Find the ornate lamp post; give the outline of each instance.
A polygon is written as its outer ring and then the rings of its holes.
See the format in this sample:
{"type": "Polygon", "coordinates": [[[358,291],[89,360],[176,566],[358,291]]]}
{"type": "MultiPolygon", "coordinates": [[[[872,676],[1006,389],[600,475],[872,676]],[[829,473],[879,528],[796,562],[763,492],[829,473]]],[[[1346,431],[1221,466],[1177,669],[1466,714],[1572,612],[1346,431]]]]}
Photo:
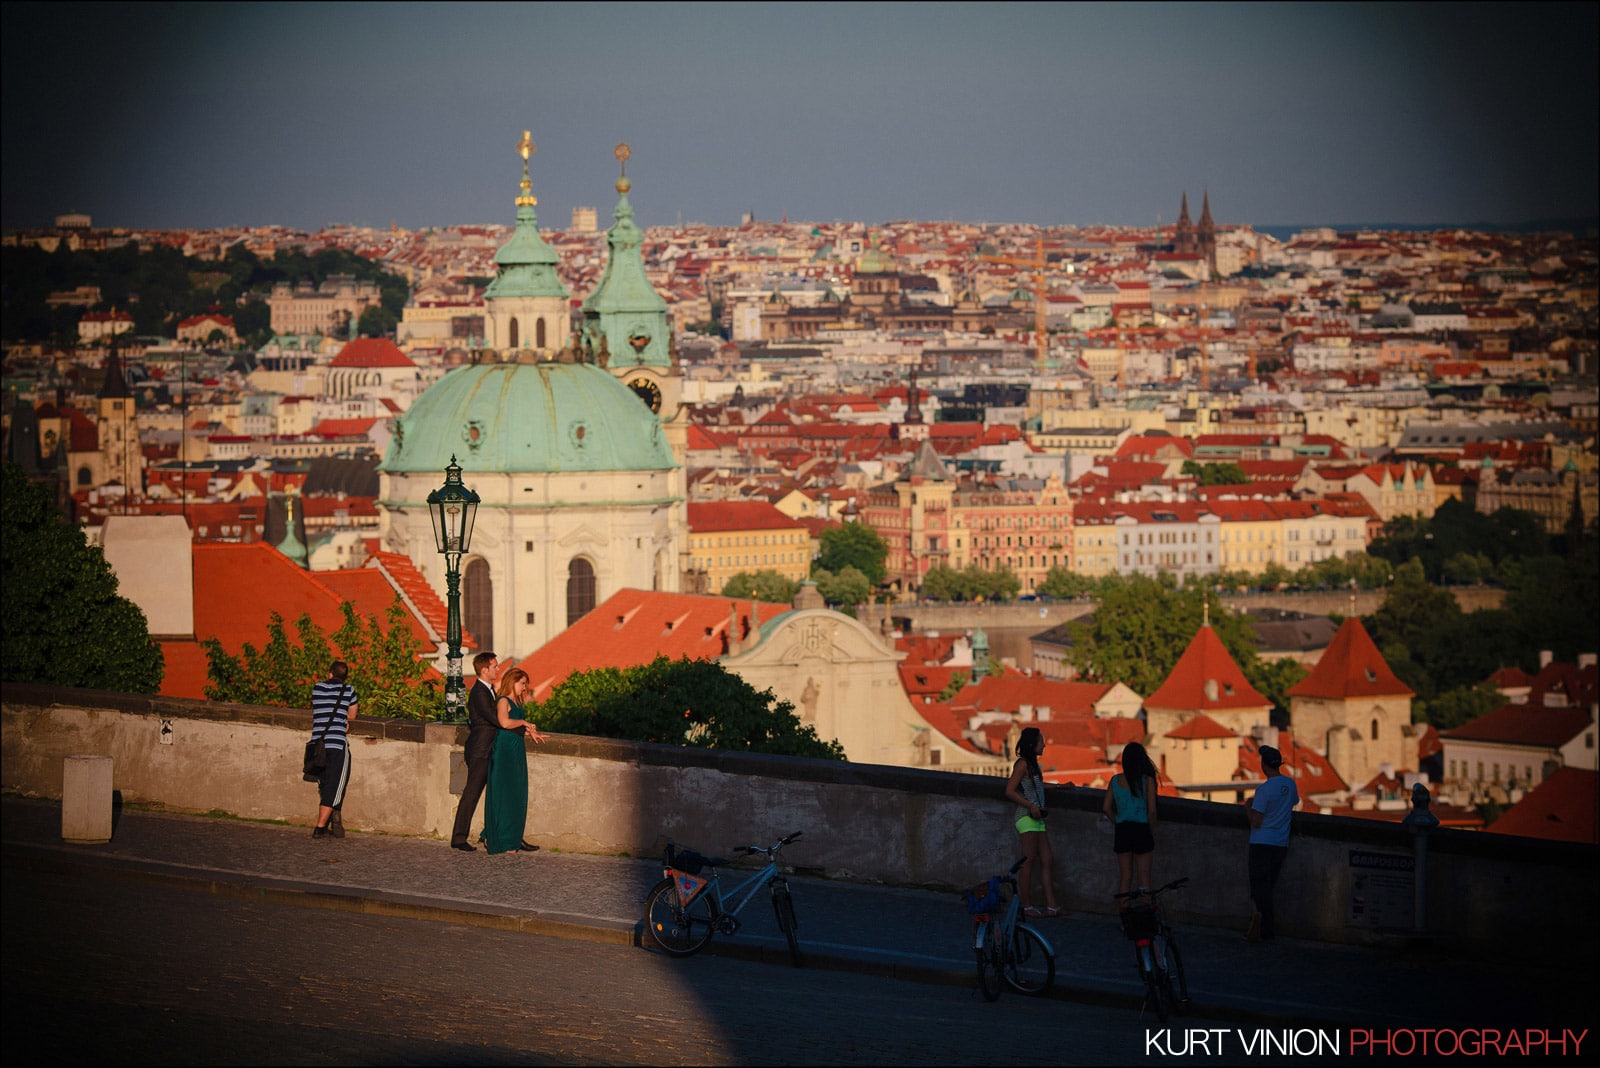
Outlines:
{"type": "Polygon", "coordinates": [[[464,694],[461,645],[460,566],[462,554],[468,552],[479,496],[463,485],[461,478],[462,471],[453,454],[443,487],[429,494],[428,501],[437,550],[445,556],[447,573],[447,666],[444,719],[448,722],[464,722],[464,694]]]}

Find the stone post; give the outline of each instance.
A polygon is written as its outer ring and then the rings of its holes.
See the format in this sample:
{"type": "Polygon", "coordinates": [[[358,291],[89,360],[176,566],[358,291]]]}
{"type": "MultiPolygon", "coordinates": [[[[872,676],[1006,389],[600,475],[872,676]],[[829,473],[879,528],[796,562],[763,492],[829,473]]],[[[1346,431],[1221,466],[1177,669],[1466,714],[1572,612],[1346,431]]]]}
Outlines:
{"type": "Polygon", "coordinates": [[[111,756],[89,755],[71,755],[64,758],[62,804],[62,837],[65,841],[78,844],[99,844],[109,842],[112,835],[113,762],[111,756]]]}
{"type": "Polygon", "coordinates": [[[1424,785],[1419,782],[1414,784],[1412,791],[1413,808],[1401,823],[1413,837],[1414,873],[1414,909],[1413,930],[1418,933],[1425,932],[1426,926],[1427,844],[1430,833],[1441,821],[1430,811],[1431,795],[1424,785]]]}

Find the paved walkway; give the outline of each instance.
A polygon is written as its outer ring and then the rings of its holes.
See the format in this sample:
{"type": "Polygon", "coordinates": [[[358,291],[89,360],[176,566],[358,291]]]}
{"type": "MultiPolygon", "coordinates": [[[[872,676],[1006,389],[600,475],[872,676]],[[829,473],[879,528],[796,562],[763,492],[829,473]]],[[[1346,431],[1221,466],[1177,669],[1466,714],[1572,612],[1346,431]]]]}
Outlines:
{"type": "MultiPolygon", "coordinates": [[[[548,852],[495,855],[452,851],[441,841],[351,832],[344,840],[312,839],[306,827],[130,810],[120,811],[111,843],[86,847],[61,841],[59,804],[7,796],[0,800],[0,849],[5,865],[66,866],[106,877],[178,882],[200,891],[519,930],[563,938],[634,944],[643,895],[660,877],[659,861],[548,852]]],[[[1269,945],[1247,943],[1238,932],[1186,925],[1179,930],[1195,1013],[1262,1026],[1387,1028],[1402,1027],[1595,1028],[1597,991],[1592,969],[1568,977],[1540,968],[1453,958],[1440,943],[1402,949],[1361,949],[1288,939],[1269,945]]],[[[791,879],[808,967],[877,972],[906,980],[972,984],[970,920],[953,894],[797,877],[791,879]]],[[[1037,922],[1058,952],[1057,997],[1139,1007],[1142,998],[1128,945],[1109,916],[1085,914],[1037,922]]],[[[744,914],[745,928],[734,938],[717,937],[707,951],[736,954],[787,966],[787,954],[766,901],[758,899],[744,914]]],[[[788,853],[803,864],[803,842],[788,853]]],[[[717,843],[692,843],[711,852],[717,843]]]]}

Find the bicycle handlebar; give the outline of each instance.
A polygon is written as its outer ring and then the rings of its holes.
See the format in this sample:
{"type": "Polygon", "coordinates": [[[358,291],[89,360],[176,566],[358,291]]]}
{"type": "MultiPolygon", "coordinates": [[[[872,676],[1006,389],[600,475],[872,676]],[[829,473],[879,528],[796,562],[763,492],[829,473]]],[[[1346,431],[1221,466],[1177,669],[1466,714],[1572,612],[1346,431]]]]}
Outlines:
{"type": "Polygon", "coordinates": [[[1183,888],[1189,882],[1189,877],[1181,877],[1155,890],[1135,890],[1112,894],[1116,899],[1129,898],[1148,897],[1153,900],[1160,895],[1166,892],[1183,888]]]}
{"type": "Polygon", "coordinates": [[[799,839],[804,832],[796,831],[782,838],[775,844],[767,847],[751,845],[732,847],[732,852],[745,855],[756,854],[763,854],[770,857],[774,855],[783,847],[799,839]]]}

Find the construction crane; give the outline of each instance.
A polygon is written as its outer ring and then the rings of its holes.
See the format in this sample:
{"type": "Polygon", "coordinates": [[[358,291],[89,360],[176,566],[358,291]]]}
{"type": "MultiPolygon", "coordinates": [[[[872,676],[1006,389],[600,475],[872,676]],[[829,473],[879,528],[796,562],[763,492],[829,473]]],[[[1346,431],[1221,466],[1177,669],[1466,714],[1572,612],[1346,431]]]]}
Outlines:
{"type": "Polygon", "coordinates": [[[1035,257],[1029,259],[984,255],[979,258],[983,262],[1033,268],[1033,285],[1031,290],[1035,306],[1035,325],[1036,371],[1040,374],[1046,373],[1049,343],[1047,330],[1048,304],[1045,272],[1048,266],[1043,247],[1042,233],[1037,237],[1035,257]]]}

